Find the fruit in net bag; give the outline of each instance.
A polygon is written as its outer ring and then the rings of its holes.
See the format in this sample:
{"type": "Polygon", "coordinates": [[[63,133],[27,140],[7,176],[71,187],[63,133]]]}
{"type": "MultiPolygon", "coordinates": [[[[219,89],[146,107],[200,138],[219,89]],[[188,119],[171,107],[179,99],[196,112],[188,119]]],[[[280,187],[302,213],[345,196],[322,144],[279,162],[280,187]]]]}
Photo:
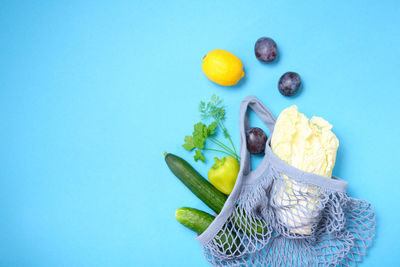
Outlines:
{"type": "Polygon", "coordinates": [[[260,154],[264,153],[267,140],[267,136],[263,130],[257,127],[253,127],[246,131],[246,138],[247,148],[251,154],[260,154]]]}

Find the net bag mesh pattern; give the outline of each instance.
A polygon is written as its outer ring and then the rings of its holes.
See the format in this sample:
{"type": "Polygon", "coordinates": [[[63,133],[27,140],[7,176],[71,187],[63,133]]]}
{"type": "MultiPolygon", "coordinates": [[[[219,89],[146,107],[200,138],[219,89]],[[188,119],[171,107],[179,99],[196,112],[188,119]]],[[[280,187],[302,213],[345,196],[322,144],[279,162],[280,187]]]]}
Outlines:
{"type": "Polygon", "coordinates": [[[246,147],[245,130],[249,128],[248,107],[254,110],[272,133],[276,118],[257,98],[250,96],[243,100],[240,107],[241,152],[241,166],[235,187],[220,213],[206,231],[196,238],[203,246],[205,257],[213,266],[353,266],[362,259],[372,242],[375,230],[375,213],[367,201],[350,198],[346,192],[347,183],[335,177],[331,179],[302,171],[282,161],[272,152],[268,140],[265,152],[265,156],[256,170],[250,171],[250,156],[246,147]]]}

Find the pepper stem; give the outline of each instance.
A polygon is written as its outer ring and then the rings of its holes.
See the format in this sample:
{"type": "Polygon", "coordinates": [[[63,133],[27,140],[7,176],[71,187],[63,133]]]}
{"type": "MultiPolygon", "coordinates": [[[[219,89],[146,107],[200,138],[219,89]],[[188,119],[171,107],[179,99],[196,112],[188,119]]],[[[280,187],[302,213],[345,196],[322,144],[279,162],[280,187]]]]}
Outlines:
{"type": "Polygon", "coordinates": [[[219,159],[216,157],[214,157],[215,164],[211,167],[214,169],[216,169],[223,165],[225,162],[226,158],[223,158],[219,159]]]}

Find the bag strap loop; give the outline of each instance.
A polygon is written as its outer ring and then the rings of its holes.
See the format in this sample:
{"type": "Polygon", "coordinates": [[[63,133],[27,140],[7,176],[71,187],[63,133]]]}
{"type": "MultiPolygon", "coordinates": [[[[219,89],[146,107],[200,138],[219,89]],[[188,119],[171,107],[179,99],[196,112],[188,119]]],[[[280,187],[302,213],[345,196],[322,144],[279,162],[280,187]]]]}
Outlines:
{"type": "Polygon", "coordinates": [[[272,133],[275,122],[275,116],[254,96],[248,96],[241,102],[239,111],[240,145],[240,155],[241,159],[240,164],[240,170],[233,190],[225,203],[223,208],[210,225],[203,233],[196,238],[200,243],[204,245],[210,241],[216,235],[228,218],[233,212],[240,194],[244,178],[250,169],[250,155],[247,149],[246,140],[246,131],[249,127],[249,118],[247,112],[248,107],[255,111],[262,121],[266,124],[270,131],[272,133]]]}
{"type": "Polygon", "coordinates": [[[272,135],[276,119],[272,112],[265,106],[254,96],[248,96],[242,101],[240,105],[239,116],[240,138],[240,145],[241,169],[243,169],[244,174],[248,174],[250,171],[250,154],[247,148],[246,136],[246,132],[250,126],[249,118],[247,110],[249,108],[253,110],[267,127],[272,135]]]}

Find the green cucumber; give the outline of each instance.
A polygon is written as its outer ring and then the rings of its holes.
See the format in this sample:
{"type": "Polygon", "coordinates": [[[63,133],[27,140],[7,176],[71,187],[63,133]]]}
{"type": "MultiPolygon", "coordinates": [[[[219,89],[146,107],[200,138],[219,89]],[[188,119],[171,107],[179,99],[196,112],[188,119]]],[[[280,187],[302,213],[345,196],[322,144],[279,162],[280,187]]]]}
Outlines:
{"type": "MultiPolygon", "coordinates": [[[[187,161],[173,154],[164,152],[166,162],[171,171],[175,174],[175,176],[179,179],[201,200],[216,213],[219,214],[223,207],[228,197],[219,191],[190,165],[187,161]]],[[[247,235],[258,235],[256,236],[264,235],[265,231],[265,227],[256,226],[255,224],[250,222],[245,218],[243,223],[246,225],[250,225],[250,230],[246,230],[247,235]]],[[[240,215],[235,212],[234,214],[235,218],[237,215],[239,223],[241,220],[240,215]]],[[[256,220],[258,224],[264,224],[261,220],[256,220]]],[[[235,224],[235,228],[238,228],[239,224],[235,224]]]]}
{"type": "Polygon", "coordinates": [[[192,230],[199,234],[203,233],[205,231],[215,218],[215,217],[203,211],[192,208],[184,207],[176,210],[175,215],[176,219],[182,224],[192,230]]]}
{"type": "MultiPolygon", "coordinates": [[[[209,226],[215,218],[215,217],[203,211],[193,208],[184,207],[176,210],[175,215],[176,219],[182,224],[192,230],[199,234],[203,233],[209,226]]],[[[222,230],[217,233],[218,238],[214,239],[216,240],[218,249],[228,255],[236,255],[239,253],[238,248],[240,248],[240,239],[236,238],[236,234],[232,231],[228,232],[222,230]]]]}
{"type": "Polygon", "coordinates": [[[173,154],[168,153],[164,153],[166,162],[171,171],[201,200],[214,211],[219,214],[223,207],[228,197],[219,191],[209,182],[196,171],[188,162],[181,158],[173,154]]]}

